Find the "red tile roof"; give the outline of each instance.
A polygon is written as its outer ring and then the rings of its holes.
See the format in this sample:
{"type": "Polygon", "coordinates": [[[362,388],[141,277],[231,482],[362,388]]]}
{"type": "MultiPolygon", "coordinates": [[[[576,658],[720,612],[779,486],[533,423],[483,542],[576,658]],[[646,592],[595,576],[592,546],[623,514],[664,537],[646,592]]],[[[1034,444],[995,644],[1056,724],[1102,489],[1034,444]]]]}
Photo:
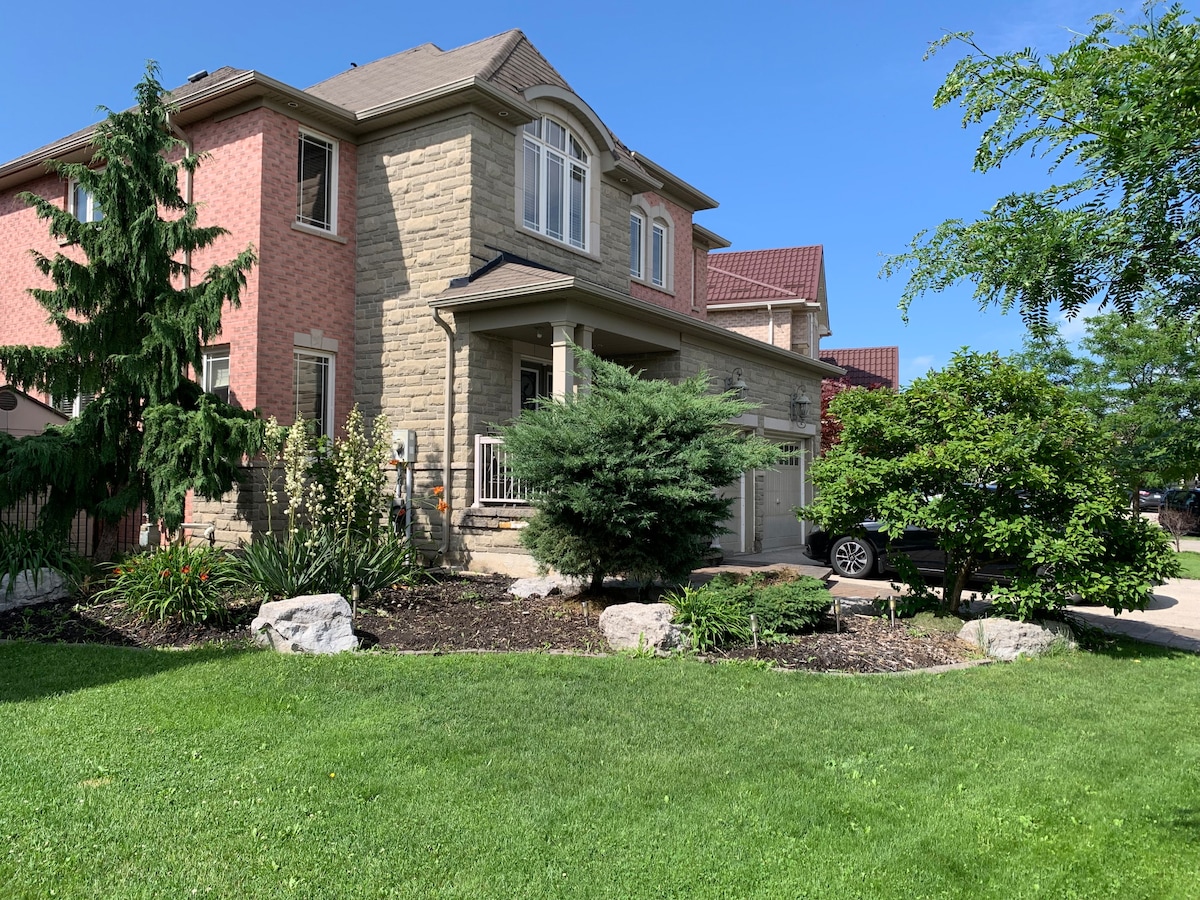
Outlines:
{"type": "Polygon", "coordinates": [[[809,246],[777,249],[712,253],[708,255],[707,299],[709,304],[791,299],[818,300],[823,267],[823,246],[809,246]]]}
{"type": "Polygon", "coordinates": [[[876,385],[896,389],[899,385],[899,350],[897,346],[843,349],[821,349],[819,356],[820,360],[847,369],[844,379],[854,386],[870,387],[876,385]]]}

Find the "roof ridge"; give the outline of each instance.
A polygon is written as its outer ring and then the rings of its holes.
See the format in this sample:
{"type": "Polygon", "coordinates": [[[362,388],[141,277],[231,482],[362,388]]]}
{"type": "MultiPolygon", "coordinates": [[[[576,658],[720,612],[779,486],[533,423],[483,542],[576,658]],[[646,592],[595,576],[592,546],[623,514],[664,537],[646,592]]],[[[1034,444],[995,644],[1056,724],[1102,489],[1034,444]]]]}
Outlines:
{"type": "MultiPolygon", "coordinates": [[[[507,32],[500,33],[508,36],[492,59],[491,63],[482,70],[481,75],[483,79],[489,81],[512,56],[523,41],[528,42],[528,39],[520,29],[512,29],[507,32]]],[[[496,36],[492,36],[481,40],[489,40],[496,36]]]]}
{"type": "MultiPolygon", "coordinates": [[[[792,297],[795,293],[779,286],[759,281],[737,273],[726,270],[714,265],[710,263],[708,267],[711,270],[754,285],[781,293],[792,297]]],[[[754,252],[752,251],[741,251],[744,252],[754,252]]]]}

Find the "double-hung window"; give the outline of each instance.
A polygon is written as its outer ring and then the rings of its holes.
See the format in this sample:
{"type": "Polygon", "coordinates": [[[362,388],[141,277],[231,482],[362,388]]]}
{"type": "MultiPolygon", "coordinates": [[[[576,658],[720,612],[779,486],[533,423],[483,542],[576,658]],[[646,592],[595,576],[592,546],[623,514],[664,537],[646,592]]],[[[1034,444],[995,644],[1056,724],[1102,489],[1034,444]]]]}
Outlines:
{"type": "Polygon", "coordinates": [[[97,222],[103,220],[103,212],[91,193],[78,180],[70,180],[70,211],[80,222],[97,222]]]}
{"type": "Polygon", "coordinates": [[[523,135],[523,220],[526,227],[548,237],[583,250],[587,250],[589,171],[589,157],[582,143],[565,126],[549,116],[526,124],[523,135]]]}
{"type": "Polygon", "coordinates": [[[337,167],[337,144],[333,140],[314,133],[301,131],[299,136],[298,155],[298,206],[297,223],[333,233],[336,231],[337,167]]]}
{"type": "Polygon", "coordinates": [[[650,280],[653,285],[665,288],[667,284],[667,262],[668,258],[667,239],[667,227],[662,223],[657,221],[652,225],[650,247],[650,280]]]}
{"type": "Polygon", "coordinates": [[[333,412],[334,356],[330,354],[306,350],[294,349],[293,388],[296,420],[302,418],[307,422],[314,423],[316,436],[333,436],[333,412]]]}
{"type": "Polygon", "coordinates": [[[203,358],[202,387],[204,391],[214,394],[227,404],[230,400],[230,358],[228,350],[206,352],[203,358]]]}
{"type": "Polygon", "coordinates": [[[645,223],[643,217],[635,212],[630,214],[630,272],[632,277],[638,279],[643,278],[644,262],[644,252],[643,248],[645,223]]]}

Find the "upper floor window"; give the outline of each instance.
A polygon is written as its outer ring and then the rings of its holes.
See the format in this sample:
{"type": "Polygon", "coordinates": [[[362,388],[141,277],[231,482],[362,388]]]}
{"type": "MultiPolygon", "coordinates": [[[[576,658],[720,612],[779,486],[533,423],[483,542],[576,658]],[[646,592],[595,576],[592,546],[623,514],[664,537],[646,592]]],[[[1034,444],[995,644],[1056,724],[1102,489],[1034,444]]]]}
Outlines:
{"type": "Polygon", "coordinates": [[[630,273],[633,278],[640,279],[644,277],[644,217],[635,212],[630,214],[630,273]]]}
{"type": "Polygon", "coordinates": [[[78,418],[86,407],[95,399],[95,395],[90,393],[80,393],[73,396],[59,397],[54,398],[53,405],[58,411],[70,418],[78,418]]]}
{"type": "Polygon", "coordinates": [[[103,219],[103,212],[91,193],[78,181],[72,180],[70,184],[70,211],[80,222],[96,222],[103,219]]]}
{"type": "Polygon", "coordinates": [[[582,250],[587,250],[589,174],[589,157],[582,142],[563,125],[549,116],[526,124],[523,137],[523,219],[525,226],[539,233],[582,250]]]}
{"type": "Polygon", "coordinates": [[[302,224],[330,232],[336,232],[337,165],[337,142],[314,133],[302,131],[299,136],[298,167],[298,208],[297,221],[302,224]]]}
{"type": "Polygon", "coordinates": [[[630,212],[630,272],[632,278],[665,291],[673,290],[672,224],[668,214],[662,206],[655,206],[647,210],[639,208],[630,212]]]}
{"type": "Polygon", "coordinates": [[[227,404],[230,400],[230,361],[229,350],[222,350],[206,352],[203,357],[202,388],[207,392],[214,394],[227,404]]]}

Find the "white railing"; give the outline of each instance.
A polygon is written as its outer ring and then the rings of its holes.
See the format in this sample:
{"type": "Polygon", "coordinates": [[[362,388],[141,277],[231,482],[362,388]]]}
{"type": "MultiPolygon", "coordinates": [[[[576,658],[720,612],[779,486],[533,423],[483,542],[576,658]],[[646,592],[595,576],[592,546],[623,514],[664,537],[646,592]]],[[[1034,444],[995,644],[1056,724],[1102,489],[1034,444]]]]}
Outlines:
{"type": "Polygon", "coordinates": [[[509,473],[506,463],[503,439],[495,436],[475,435],[475,506],[492,504],[515,505],[525,505],[528,501],[528,491],[521,482],[509,473]]]}

